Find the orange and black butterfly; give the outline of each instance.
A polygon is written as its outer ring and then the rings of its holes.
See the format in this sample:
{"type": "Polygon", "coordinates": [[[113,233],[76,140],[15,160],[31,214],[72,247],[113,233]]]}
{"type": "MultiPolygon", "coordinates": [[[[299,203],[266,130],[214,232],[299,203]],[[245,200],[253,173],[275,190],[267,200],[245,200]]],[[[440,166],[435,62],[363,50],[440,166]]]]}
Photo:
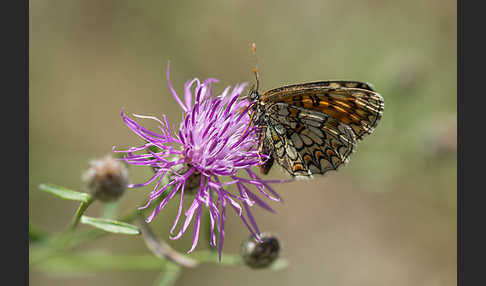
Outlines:
{"type": "Polygon", "coordinates": [[[262,94],[258,93],[258,72],[255,68],[257,83],[256,87],[250,90],[248,97],[252,102],[251,124],[259,127],[260,145],[259,149],[261,154],[265,154],[270,156],[261,167],[261,172],[267,174],[275,161],[293,177],[310,177],[315,174],[324,174],[328,171],[335,170],[348,161],[351,154],[355,151],[357,143],[364,136],[372,133],[382,116],[384,107],[384,101],[381,95],[375,92],[370,84],[354,81],[323,81],[284,86],[267,91],[262,94]]]}

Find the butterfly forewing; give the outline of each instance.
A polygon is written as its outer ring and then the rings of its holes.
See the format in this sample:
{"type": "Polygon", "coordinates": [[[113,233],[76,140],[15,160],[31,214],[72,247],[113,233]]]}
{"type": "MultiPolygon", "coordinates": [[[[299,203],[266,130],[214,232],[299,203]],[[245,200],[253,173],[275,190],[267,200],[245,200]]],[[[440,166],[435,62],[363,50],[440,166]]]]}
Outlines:
{"type": "Polygon", "coordinates": [[[321,112],[337,119],[341,122],[351,127],[356,135],[357,139],[361,139],[365,135],[371,133],[381,118],[384,106],[383,98],[377,93],[373,91],[369,85],[364,83],[339,81],[333,82],[328,81],[324,82],[319,82],[288,86],[271,90],[264,93],[261,100],[267,107],[273,103],[282,102],[287,104],[321,112]],[[365,88],[345,87],[346,86],[356,85],[365,88]]]}
{"type": "Polygon", "coordinates": [[[354,88],[366,89],[364,90],[375,91],[371,84],[357,81],[319,81],[315,82],[309,82],[301,84],[288,85],[273,89],[264,93],[268,94],[286,92],[290,92],[304,88],[309,88],[318,87],[316,88],[329,87],[335,88],[339,87],[354,88]]]}

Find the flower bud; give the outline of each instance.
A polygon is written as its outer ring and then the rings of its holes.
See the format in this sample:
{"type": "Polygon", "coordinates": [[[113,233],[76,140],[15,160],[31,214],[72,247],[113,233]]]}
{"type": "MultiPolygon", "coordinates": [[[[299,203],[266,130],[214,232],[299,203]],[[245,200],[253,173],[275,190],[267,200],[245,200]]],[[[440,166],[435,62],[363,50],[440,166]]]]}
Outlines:
{"type": "Polygon", "coordinates": [[[278,257],[279,253],[280,247],[278,239],[274,236],[268,233],[261,233],[260,236],[262,242],[258,242],[252,235],[246,240],[242,242],[241,249],[241,255],[246,265],[254,269],[265,268],[272,264],[278,257]]]}
{"type": "Polygon", "coordinates": [[[119,161],[110,156],[107,156],[99,160],[92,160],[90,163],[90,167],[83,175],[83,182],[84,180],[90,192],[99,200],[105,202],[111,202],[120,198],[124,193],[129,182],[129,176],[127,168],[119,161]]]}

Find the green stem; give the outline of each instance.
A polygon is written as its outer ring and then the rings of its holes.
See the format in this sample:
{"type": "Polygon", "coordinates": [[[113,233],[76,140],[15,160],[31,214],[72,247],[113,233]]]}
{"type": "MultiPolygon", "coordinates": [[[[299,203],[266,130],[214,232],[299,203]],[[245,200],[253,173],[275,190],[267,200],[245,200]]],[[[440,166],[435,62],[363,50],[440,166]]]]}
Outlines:
{"type": "Polygon", "coordinates": [[[74,232],[82,216],[87,209],[95,199],[93,196],[90,196],[86,202],[82,202],[78,208],[73,219],[71,223],[68,227],[65,232],[66,234],[70,234],[74,232]]]}
{"type": "MultiPolygon", "coordinates": [[[[101,230],[95,229],[83,233],[78,236],[68,248],[72,248],[76,246],[85,242],[105,236],[111,234],[101,230]]],[[[142,210],[136,209],[122,217],[116,220],[124,222],[129,223],[134,221],[139,215],[143,215],[147,212],[152,211],[154,207],[150,207],[142,210]]],[[[163,200],[164,196],[162,196],[154,201],[152,205],[156,206],[163,200]]]]}
{"type": "Polygon", "coordinates": [[[105,203],[104,207],[103,208],[101,217],[104,218],[110,219],[114,219],[116,216],[117,211],[119,203],[120,202],[117,201],[113,202],[105,203]]]}
{"type": "Polygon", "coordinates": [[[73,234],[82,216],[87,209],[92,203],[96,199],[92,196],[89,196],[86,202],[82,202],[78,208],[71,222],[65,230],[56,236],[50,239],[52,247],[51,249],[46,251],[38,257],[30,261],[32,265],[37,264],[45,260],[55,256],[59,254],[68,249],[68,245],[73,237],[73,234]]]}
{"type": "MultiPolygon", "coordinates": [[[[60,234],[50,239],[54,247],[47,251],[37,259],[32,259],[30,262],[31,265],[36,264],[56,256],[81,244],[110,234],[110,233],[97,229],[86,231],[75,237],[72,236],[82,216],[86,210],[94,200],[94,198],[90,197],[87,202],[81,203],[70,225],[60,234]]],[[[129,223],[136,219],[140,213],[142,214],[152,208],[146,208],[148,209],[140,210],[136,209],[118,220],[129,223]]],[[[154,202],[154,205],[158,205],[163,198],[161,197],[154,202]]]]}

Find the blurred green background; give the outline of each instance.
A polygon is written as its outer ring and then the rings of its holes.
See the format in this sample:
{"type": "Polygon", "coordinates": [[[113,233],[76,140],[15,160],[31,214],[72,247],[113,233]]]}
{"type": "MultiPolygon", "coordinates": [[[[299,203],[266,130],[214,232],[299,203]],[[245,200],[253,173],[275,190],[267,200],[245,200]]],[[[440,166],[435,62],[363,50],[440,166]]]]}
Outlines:
{"type": "MultiPolygon", "coordinates": [[[[350,79],[371,82],[385,100],[384,116],[376,131],[360,143],[349,164],[337,172],[312,180],[294,182],[276,187],[284,200],[283,204],[272,204],[277,211],[276,216],[256,209],[255,213],[261,229],[277,234],[283,246],[281,255],[290,261],[290,266],[281,272],[253,271],[246,267],[226,267],[210,265],[184,271],[177,285],[271,285],[456,285],[457,272],[456,173],[456,95],[457,79],[456,33],[456,1],[448,0],[290,1],[107,1],[48,1],[30,0],[30,13],[29,218],[31,223],[50,232],[58,232],[69,222],[77,206],[39,191],[38,184],[48,182],[83,191],[81,174],[88,166],[89,160],[109,153],[113,145],[123,148],[140,144],[140,140],[121,122],[120,111],[123,106],[130,113],[159,116],[165,114],[177,126],[182,112],[170,94],[164,72],[167,61],[171,60],[171,79],[180,95],[186,79],[213,77],[220,79],[216,92],[238,82],[253,82],[254,59],[250,53],[250,42],[256,41],[262,91],[287,84],[330,79],[350,79]]],[[[88,276],[52,275],[37,271],[30,271],[31,285],[151,285],[159,275],[159,271],[95,272],[88,276]]],[[[99,249],[119,254],[150,254],[140,238],[113,234],[76,250],[99,249]]],[[[225,252],[236,252],[248,232],[236,215],[230,213],[226,233],[225,252]]],[[[122,215],[141,205],[152,186],[131,190],[121,200],[119,209],[122,215]]],[[[152,224],[155,232],[163,238],[168,236],[168,226],[173,221],[178,202],[171,202],[152,224]]],[[[151,169],[130,167],[132,182],[143,182],[151,173],[151,169]]],[[[192,233],[170,244],[181,251],[189,250],[192,233]]],[[[86,214],[99,217],[101,206],[97,201],[86,214]]],[[[269,178],[280,178],[285,175],[275,167],[269,174],[269,178]]],[[[206,244],[201,242],[197,248],[205,250],[206,244]]]]}

